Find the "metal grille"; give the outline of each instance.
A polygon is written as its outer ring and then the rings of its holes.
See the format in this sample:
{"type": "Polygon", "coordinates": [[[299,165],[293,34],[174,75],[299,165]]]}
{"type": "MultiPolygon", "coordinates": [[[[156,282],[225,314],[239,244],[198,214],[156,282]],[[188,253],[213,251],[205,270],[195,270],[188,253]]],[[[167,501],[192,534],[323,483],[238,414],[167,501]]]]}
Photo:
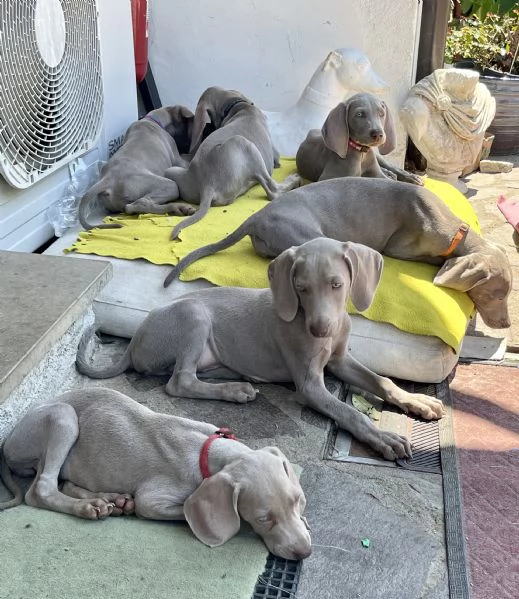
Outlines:
{"type": "MultiPolygon", "coordinates": [[[[399,460],[395,463],[384,460],[380,455],[370,448],[362,444],[345,431],[339,429],[334,422],[330,427],[327,440],[323,455],[323,459],[364,463],[389,467],[399,466],[411,470],[441,474],[440,437],[440,423],[444,423],[445,418],[439,421],[424,421],[417,417],[405,415],[396,408],[381,401],[376,407],[380,416],[379,420],[375,423],[380,429],[390,431],[407,436],[411,441],[413,448],[413,458],[409,460],[399,460]]],[[[423,384],[400,380],[395,383],[409,392],[420,393],[436,397],[446,403],[449,398],[447,381],[437,384],[423,384]]],[[[352,405],[353,393],[346,385],[338,398],[352,405]]]]}
{"type": "Polygon", "coordinates": [[[3,0],[0,5],[0,171],[13,187],[26,188],[71,160],[89,150],[96,142],[102,126],[103,102],[99,38],[97,25],[98,14],[95,0],[3,0]]]}
{"type": "Polygon", "coordinates": [[[297,561],[288,560],[269,554],[266,564],[264,573],[259,577],[251,599],[282,599],[295,597],[300,574],[301,562],[297,561]]]}

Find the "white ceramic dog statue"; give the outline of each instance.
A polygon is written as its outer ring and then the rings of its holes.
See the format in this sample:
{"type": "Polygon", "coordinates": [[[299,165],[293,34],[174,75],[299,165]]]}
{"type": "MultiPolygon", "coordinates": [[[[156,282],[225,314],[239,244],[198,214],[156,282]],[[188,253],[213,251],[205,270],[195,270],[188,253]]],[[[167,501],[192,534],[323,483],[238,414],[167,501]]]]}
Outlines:
{"type": "Polygon", "coordinates": [[[294,156],[310,129],[320,129],[331,110],[349,96],[359,92],[369,92],[375,94],[387,92],[389,87],[373,69],[369,60],[363,52],[348,47],[331,51],[314,73],[297,102],[288,109],[278,112],[264,111],[268,124],[274,146],[282,156],[294,156]]]}

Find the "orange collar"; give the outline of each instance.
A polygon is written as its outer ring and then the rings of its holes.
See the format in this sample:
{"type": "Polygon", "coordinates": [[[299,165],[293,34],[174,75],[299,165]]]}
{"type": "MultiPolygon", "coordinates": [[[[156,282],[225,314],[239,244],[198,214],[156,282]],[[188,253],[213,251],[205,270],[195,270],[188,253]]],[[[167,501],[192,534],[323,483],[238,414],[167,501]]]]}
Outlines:
{"type": "Polygon", "coordinates": [[[448,257],[458,246],[465,238],[470,228],[468,224],[463,222],[460,225],[458,230],[453,238],[451,243],[447,250],[439,255],[443,257],[448,257]]]}

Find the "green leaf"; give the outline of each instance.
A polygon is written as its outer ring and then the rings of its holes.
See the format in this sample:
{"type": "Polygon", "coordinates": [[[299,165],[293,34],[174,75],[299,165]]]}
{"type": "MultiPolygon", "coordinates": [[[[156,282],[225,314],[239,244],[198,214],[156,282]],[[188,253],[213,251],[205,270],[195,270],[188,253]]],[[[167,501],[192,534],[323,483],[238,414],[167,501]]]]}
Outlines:
{"type": "Polygon", "coordinates": [[[514,0],[501,0],[499,3],[500,6],[499,11],[500,14],[504,14],[504,13],[512,11],[514,8],[517,9],[519,8],[519,3],[514,0]]]}

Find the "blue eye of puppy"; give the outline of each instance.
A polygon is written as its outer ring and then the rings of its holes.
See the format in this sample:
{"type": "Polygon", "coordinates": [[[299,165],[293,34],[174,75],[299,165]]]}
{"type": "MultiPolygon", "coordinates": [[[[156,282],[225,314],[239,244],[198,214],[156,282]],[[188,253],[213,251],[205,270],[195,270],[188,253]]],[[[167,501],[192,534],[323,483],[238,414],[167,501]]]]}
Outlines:
{"type": "Polygon", "coordinates": [[[333,280],[332,282],[331,280],[331,286],[336,289],[342,287],[342,282],[337,280],[333,280]]]}

